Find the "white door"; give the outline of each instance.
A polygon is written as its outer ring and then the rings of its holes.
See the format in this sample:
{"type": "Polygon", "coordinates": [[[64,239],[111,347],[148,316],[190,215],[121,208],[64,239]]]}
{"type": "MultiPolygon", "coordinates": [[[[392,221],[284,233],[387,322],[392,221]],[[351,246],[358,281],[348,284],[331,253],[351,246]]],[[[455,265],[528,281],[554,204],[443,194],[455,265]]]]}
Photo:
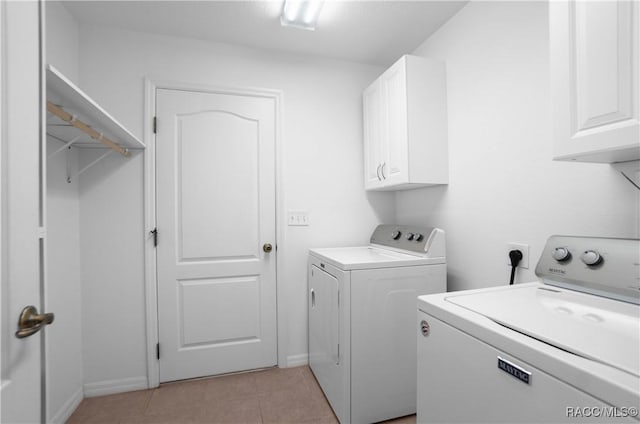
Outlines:
{"type": "Polygon", "coordinates": [[[275,163],[276,103],[274,98],[261,96],[158,89],[156,98],[157,124],[156,147],[157,214],[158,242],[157,250],[160,368],[160,382],[273,366],[277,364],[275,215],[275,163]]]}
{"type": "Polygon", "coordinates": [[[40,150],[39,117],[40,109],[38,9],[38,2],[0,2],[0,38],[4,41],[0,49],[0,89],[3,101],[0,105],[0,129],[2,136],[0,159],[2,195],[0,243],[1,258],[0,267],[2,274],[0,317],[1,326],[0,423],[40,423],[43,409],[41,391],[41,361],[42,331],[21,339],[16,337],[19,315],[25,306],[33,305],[40,309],[41,303],[40,285],[41,253],[42,242],[39,238],[40,214],[40,187],[39,160],[40,150]]]}

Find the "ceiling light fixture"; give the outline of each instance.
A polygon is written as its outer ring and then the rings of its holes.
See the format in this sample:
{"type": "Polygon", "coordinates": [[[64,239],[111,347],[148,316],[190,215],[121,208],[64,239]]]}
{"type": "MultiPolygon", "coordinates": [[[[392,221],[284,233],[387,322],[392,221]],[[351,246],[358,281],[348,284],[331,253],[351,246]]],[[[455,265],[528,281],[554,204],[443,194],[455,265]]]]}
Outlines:
{"type": "Polygon", "coordinates": [[[323,0],[285,0],[284,3],[281,18],[281,24],[284,26],[290,26],[303,29],[311,30],[315,30],[316,23],[323,5],[323,0]]]}

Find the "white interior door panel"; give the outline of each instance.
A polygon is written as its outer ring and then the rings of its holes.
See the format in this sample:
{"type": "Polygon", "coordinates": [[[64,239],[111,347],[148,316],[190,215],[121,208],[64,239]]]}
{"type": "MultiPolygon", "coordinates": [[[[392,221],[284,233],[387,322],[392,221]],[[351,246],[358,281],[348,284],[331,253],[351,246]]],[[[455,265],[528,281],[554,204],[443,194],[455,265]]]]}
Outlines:
{"type": "Polygon", "coordinates": [[[158,127],[156,151],[157,171],[157,220],[159,243],[157,248],[160,361],[160,382],[273,366],[277,363],[276,313],[276,269],[275,251],[265,251],[264,244],[275,245],[275,103],[273,98],[236,94],[158,89],[156,99],[158,127]]]}

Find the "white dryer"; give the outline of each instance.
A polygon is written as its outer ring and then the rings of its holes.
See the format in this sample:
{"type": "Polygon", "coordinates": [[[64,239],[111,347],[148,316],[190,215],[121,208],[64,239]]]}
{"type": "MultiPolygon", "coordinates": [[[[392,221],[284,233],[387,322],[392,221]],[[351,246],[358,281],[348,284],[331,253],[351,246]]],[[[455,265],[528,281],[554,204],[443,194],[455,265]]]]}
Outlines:
{"type": "Polygon", "coordinates": [[[538,423],[581,422],[637,422],[640,403],[640,240],[622,239],[552,236],[548,241],[536,268],[538,282],[420,297],[418,304],[418,422],[534,422],[538,423]]]}
{"type": "Polygon", "coordinates": [[[381,225],[375,229],[368,246],[343,248],[311,249],[308,262],[309,358],[310,366],[336,415],[341,423],[370,423],[416,413],[416,359],[415,312],[416,298],[421,295],[446,291],[445,233],[440,229],[403,226],[381,225]]]}

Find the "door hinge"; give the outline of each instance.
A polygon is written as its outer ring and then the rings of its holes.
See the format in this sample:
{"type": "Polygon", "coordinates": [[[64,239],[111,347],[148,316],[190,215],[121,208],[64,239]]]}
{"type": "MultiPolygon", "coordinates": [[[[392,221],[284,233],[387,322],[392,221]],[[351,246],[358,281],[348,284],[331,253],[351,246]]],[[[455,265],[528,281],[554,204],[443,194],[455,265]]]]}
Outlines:
{"type": "Polygon", "coordinates": [[[157,117],[154,116],[153,121],[153,133],[156,134],[157,134],[157,117]]]}
{"type": "Polygon", "coordinates": [[[156,346],[157,359],[159,360],[160,358],[160,346],[158,342],[156,346]]]}
{"type": "Polygon", "coordinates": [[[157,247],[158,243],[158,231],[157,227],[150,231],[150,233],[153,238],[154,247],[157,247]]]}

